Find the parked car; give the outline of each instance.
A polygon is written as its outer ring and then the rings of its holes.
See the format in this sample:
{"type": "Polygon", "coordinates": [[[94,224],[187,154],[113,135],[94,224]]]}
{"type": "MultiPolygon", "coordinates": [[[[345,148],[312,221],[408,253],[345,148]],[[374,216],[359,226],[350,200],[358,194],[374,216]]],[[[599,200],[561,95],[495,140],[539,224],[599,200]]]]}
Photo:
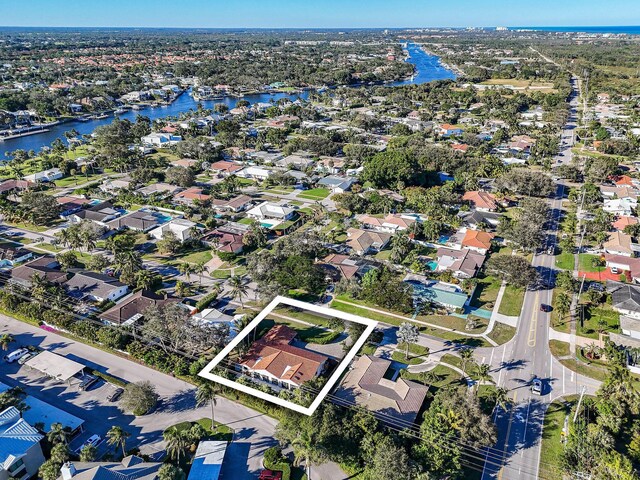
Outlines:
{"type": "Polygon", "coordinates": [[[610,269],[612,274],[619,274],[620,272],[620,270],[616,267],[612,266],[610,269]]]}
{"type": "Polygon", "coordinates": [[[85,375],[82,379],[82,380],[79,386],[79,390],[85,391],[87,390],[94,384],[98,381],[98,378],[92,375],[85,375]]]}
{"type": "Polygon", "coordinates": [[[124,391],[124,389],[119,387],[119,388],[116,389],[107,397],[108,401],[113,402],[117,401],[124,391]]]}
{"type": "Polygon", "coordinates": [[[545,304],[541,304],[540,307],[540,311],[545,312],[550,312],[552,309],[553,308],[549,305],[545,304]]]}
{"type": "Polygon", "coordinates": [[[26,348],[21,348],[16,350],[15,350],[4,356],[4,358],[8,363],[12,363],[18,360],[31,352],[26,348]]]}
{"type": "Polygon", "coordinates": [[[543,388],[542,380],[538,378],[534,378],[532,381],[531,388],[531,392],[536,395],[542,395],[542,386],[543,388]]]}
{"type": "Polygon", "coordinates": [[[25,355],[18,359],[18,363],[21,365],[22,365],[32,358],[36,356],[39,352],[29,352],[29,353],[25,355]]]}
{"type": "Polygon", "coordinates": [[[95,434],[85,441],[80,449],[81,451],[83,447],[91,446],[95,447],[101,443],[102,439],[99,435],[95,434]]]}

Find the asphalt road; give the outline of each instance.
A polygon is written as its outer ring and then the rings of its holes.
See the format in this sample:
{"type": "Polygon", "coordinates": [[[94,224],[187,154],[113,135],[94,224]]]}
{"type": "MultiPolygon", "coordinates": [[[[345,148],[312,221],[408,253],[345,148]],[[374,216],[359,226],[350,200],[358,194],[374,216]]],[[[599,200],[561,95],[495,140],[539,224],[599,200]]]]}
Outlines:
{"type": "MultiPolygon", "coordinates": [[[[487,359],[493,366],[498,365],[498,385],[508,388],[513,405],[507,412],[499,412],[496,419],[499,434],[497,444],[487,452],[483,479],[526,480],[539,478],[539,468],[542,428],[546,410],[553,400],[564,395],[579,393],[584,385],[591,395],[598,389],[599,382],[570,371],[551,355],[549,348],[549,327],[550,313],[542,312],[539,305],[552,303],[552,282],[555,266],[555,259],[553,255],[541,254],[534,256],[533,264],[544,280],[544,286],[526,292],[516,334],[509,343],[494,349],[477,349],[476,355],[487,359]],[[544,387],[542,395],[534,395],[529,388],[534,377],[541,378],[544,387]]],[[[577,80],[573,79],[574,92],[570,101],[570,115],[562,134],[564,145],[555,160],[556,164],[569,164],[572,158],[571,148],[575,142],[575,129],[577,125],[577,107],[578,103],[577,80]]],[[[557,196],[550,200],[551,218],[548,234],[549,244],[555,246],[558,222],[564,188],[563,184],[558,184],[557,196]]]]}

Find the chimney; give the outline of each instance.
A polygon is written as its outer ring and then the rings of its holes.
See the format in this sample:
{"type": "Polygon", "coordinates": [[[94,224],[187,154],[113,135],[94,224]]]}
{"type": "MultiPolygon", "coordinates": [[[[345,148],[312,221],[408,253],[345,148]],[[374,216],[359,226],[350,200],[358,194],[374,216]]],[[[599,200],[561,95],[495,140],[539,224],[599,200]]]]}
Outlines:
{"type": "Polygon", "coordinates": [[[61,468],[61,473],[63,480],[71,480],[74,476],[76,472],[76,468],[72,462],[65,462],[61,468]]]}

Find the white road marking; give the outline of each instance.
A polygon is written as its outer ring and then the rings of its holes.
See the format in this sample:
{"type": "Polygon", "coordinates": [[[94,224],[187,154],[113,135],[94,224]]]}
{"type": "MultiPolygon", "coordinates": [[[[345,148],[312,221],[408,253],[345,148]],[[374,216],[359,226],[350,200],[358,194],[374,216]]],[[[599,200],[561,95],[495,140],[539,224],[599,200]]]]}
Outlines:
{"type": "Polygon", "coordinates": [[[562,386],[563,396],[565,393],[565,385],[566,369],[564,365],[562,367],[562,386]]]}

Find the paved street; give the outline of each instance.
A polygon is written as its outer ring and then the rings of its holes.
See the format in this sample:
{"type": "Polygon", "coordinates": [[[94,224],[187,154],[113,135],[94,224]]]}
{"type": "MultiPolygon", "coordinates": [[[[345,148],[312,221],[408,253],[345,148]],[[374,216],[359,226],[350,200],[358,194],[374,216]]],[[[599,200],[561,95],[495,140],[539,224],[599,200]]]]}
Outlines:
{"type": "MultiPolygon", "coordinates": [[[[508,412],[502,412],[497,419],[499,438],[496,446],[487,452],[483,479],[538,479],[542,427],[547,406],[555,399],[564,395],[579,393],[584,385],[588,394],[594,394],[599,385],[597,381],[570,371],[552,356],[548,346],[550,313],[540,311],[540,304],[552,304],[552,286],[555,258],[551,255],[541,254],[534,257],[533,264],[543,277],[545,286],[540,289],[527,291],[525,297],[516,335],[509,343],[495,349],[478,349],[475,354],[488,358],[491,365],[496,365],[496,357],[501,360],[497,363],[502,366],[498,374],[498,385],[508,388],[514,405],[508,412]],[[545,387],[540,397],[530,392],[530,382],[535,377],[541,378],[545,387]]],[[[570,116],[562,134],[564,145],[556,159],[557,163],[567,164],[571,162],[572,155],[571,148],[575,142],[578,98],[577,79],[572,82],[574,90],[570,103],[570,116]]],[[[550,244],[556,245],[556,233],[564,187],[559,183],[557,196],[550,201],[552,221],[548,232],[550,244]]]]}

